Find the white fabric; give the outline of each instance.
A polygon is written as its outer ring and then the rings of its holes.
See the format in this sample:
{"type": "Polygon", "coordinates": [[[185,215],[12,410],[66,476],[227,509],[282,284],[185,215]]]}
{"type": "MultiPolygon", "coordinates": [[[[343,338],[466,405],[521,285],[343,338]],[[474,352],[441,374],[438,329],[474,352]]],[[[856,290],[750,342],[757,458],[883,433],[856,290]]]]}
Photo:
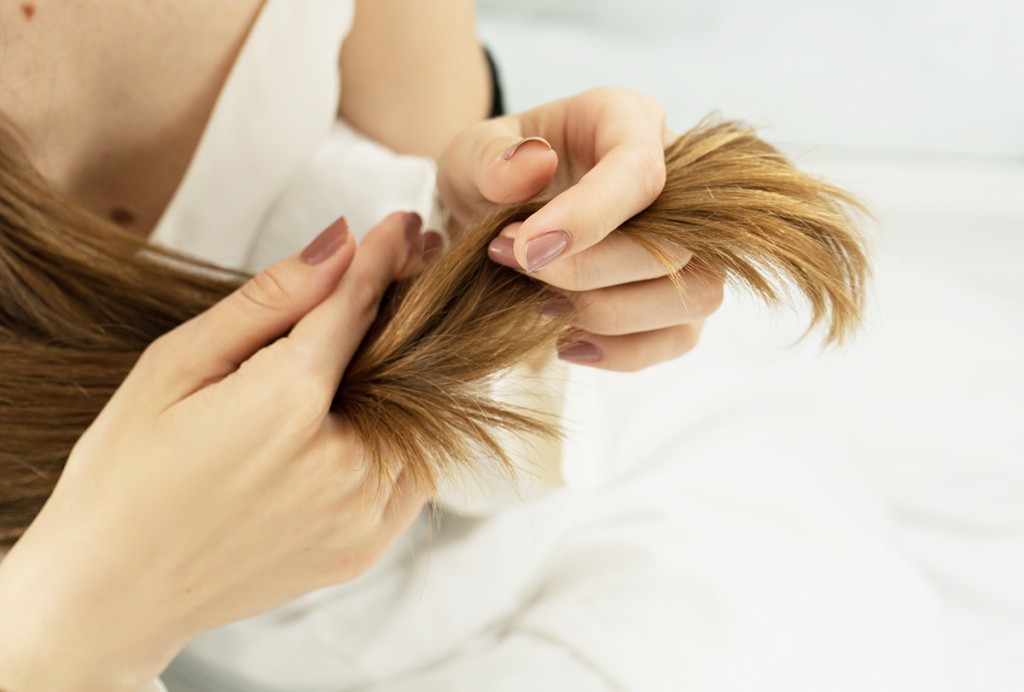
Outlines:
{"type": "Polygon", "coordinates": [[[677,450],[686,460],[717,453],[721,465],[730,447],[772,469],[814,449],[805,436],[831,430],[831,444],[814,463],[845,463],[875,505],[860,518],[878,527],[877,538],[925,581],[946,613],[947,659],[954,689],[980,692],[1024,690],[1024,361],[1024,159],[1024,41],[1024,4],[1005,0],[853,2],[729,0],[651,0],[598,4],[582,0],[481,0],[482,35],[503,68],[508,103],[513,111],[590,86],[620,83],[651,93],[667,106],[670,125],[680,130],[713,108],[761,126],[772,141],[789,143],[802,164],[851,186],[877,215],[870,319],[856,343],[824,358],[807,348],[778,350],[800,332],[796,324],[778,324],[734,295],[707,326],[680,394],[679,413],[698,432],[738,438],[727,447],[683,445],[677,450]],[[744,431],[755,421],[779,417],[781,400],[792,402],[785,425],[756,439],[744,431]]]}
{"type": "MultiPolygon", "coordinates": [[[[377,567],[354,583],[317,591],[275,611],[207,633],[194,641],[164,677],[171,692],[362,690],[436,692],[492,690],[892,691],[961,690],[966,656],[972,632],[991,632],[991,623],[966,600],[950,601],[938,574],[999,608],[1021,608],[1020,487],[1004,451],[1022,448],[1013,420],[1019,410],[1021,293],[1015,272],[975,278],[984,283],[961,293],[947,276],[971,277],[970,267],[936,263],[887,249],[879,258],[879,280],[868,335],[848,353],[821,357],[810,348],[780,350],[797,332],[787,324],[767,324],[761,311],[733,298],[709,327],[702,348],[685,359],[627,377],[574,367],[568,381],[566,467],[573,486],[484,519],[424,517],[377,567]],[[961,434],[958,392],[934,386],[948,358],[973,360],[978,377],[1006,379],[993,408],[997,416],[980,436],[961,434]],[[942,503],[955,496],[936,481],[965,491],[956,522],[943,528],[921,521],[934,540],[917,540],[893,510],[947,516],[942,503]],[[893,484],[894,505],[864,467],[883,475],[891,462],[922,483],[893,484]],[[949,554],[948,539],[984,529],[992,541],[949,554]],[[915,413],[896,381],[936,397],[927,412],[915,413]],[[1007,302],[989,301],[985,282],[1007,282],[1018,292],[1007,302]],[[909,419],[907,435],[880,438],[876,430],[898,418],[909,419]],[[964,562],[992,562],[994,569],[978,572],[964,562]],[[980,470],[991,475],[981,485],[965,482],[980,470]]],[[[158,239],[222,262],[256,269],[299,247],[340,212],[361,232],[390,208],[429,208],[430,173],[423,162],[394,156],[333,121],[333,104],[305,92],[334,89],[334,59],[351,3],[269,1],[232,74],[185,182],[158,231],[158,239]],[[268,68],[284,30],[294,74],[268,68]],[[247,100],[266,93],[257,112],[247,100]]],[[[1012,680],[1012,658],[990,650],[991,680],[1012,680]]],[[[1001,619],[1006,652],[1024,640],[1018,618],[1001,619]]],[[[999,179],[1012,187],[1021,181],[1015,168],[999,179]]],[[[1024,219],[1024,211],[1012,207],[1009,225],[1024,219]]],[[[945,220],[949,233],[958,230],[959,217],[945,220]]],[[[981,229],[1004,228],[988,217],[981,229]]],[[[854,176],[890,169],[866,167],[854,176]]],[[[1019,251],[1020,238],[1002,239],[1019,251]]]]}
{"type": "Polygon", "coordinates": [[[679,129],[716,109],[770,130],[773,140],[816,149],[824,145],[891,151],[1004,157],[1024,155],[1024,43],[1024,4],[1016,0],[695,0],[633,0],[629,2],[594,2],[590,0],[479,0],[483,38],[499,59],[513,111],[597,86],[622,84],[657,97],[679,129]]]}

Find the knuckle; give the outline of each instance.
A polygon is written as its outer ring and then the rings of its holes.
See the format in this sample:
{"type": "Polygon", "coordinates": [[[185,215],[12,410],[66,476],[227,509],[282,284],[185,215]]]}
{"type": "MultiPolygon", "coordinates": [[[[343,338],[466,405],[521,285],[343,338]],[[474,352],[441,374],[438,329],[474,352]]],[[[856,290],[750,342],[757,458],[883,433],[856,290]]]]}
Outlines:
{"type": "Polygon", "coordinates": [[[692,302],[688,312],[691,317],[706,318],[718,310],[724,301],[724,282],[716,277],[700,276],[692,288],[691,297],[692,302]]]}
{"type": "Polygon", "coordinates": [[[677,272],[681,272],[686,269],[694,258],[692,251],[675,243],[662,244],[662,247],[667,254],[674,259],[674,266],[677,272]]]}
{"type": "Polygon", "coordinates": [[[632,153],[634,166],[637,177],[637,181],[642,194],[652,200],[662,192],[666,183],[667,175],[664,155],[660,150],[656,151],[648,148],[635,148],[632,153]]]}
{"type": "Polygon", "coordinates": [[[199,380],[203,379],[204,368],[202,359],[195,357],[194,347],[185,340],[170,332],[159,337],[148,345],[140,355],[129,376],[140,382],[151,382],[153,378],[166,382],[170,379],[199,380]]]}
{"type": "Polygon", "coordinates": [[[139,359],[139,365],[148,366],[163,363],[179,354],[180,350],[180,345],[172,332],[168,332],[160,336],[151,342],[143,351],[139,359]]]}
{"type": "Polygon", "coordinates": [[[353,281],[348,294],[348,302],[353,312],[371,319],[376,315],[383,293],[374,280],[360,276],[357,280],[353,281]]]}
{"type": "Polygon", "coordinates": [[[604,86],[591,88],[584,91],[574,100],[580,102],[581,104],[600,103],[614,97],[621,88],[604,86]]]}
{"type": "Polygon", "coordinates": [[[559,269],[561,270],[550,283],[565,290],[579,292],[588,290],[592,283],[594,270],[588,262],[584,261],[578,256],[574,256],[559,269]]]}
{"type": "Polygon", "coordinates": [[[268,312],[276,312],[288,305],[291,300],[291,293],[287,288],[286,284],[279,268],[271,267],[255,275],[240,288],[238,293],[242,309],[261,314],[268,312]]]}
{"type": "Polygon", "coordinates": [[[593,100],[602,101],[626,99],[631,100],[649,100],[657,103],[654,99],[642,93],[626,87],[616,86],[603,86],[599,87],[595,87],[583,92],[582,96],[593,100]]]}
{"type": "Polygon", "coordinates": [[[622,335],[637,331],[633,326],[632,311],[620,300],[603,300],[592,303],[594,307],[594,314],[595,330],[599,333],[609,335],[622,335]]]}
{"type": "Polygon", "coordinates": [[[350,575],[350,579],[366,573],[375,565],[379,558],[381,552],[375,546],[370,548],[365,548],[353,551],[344,558],[344,569],[350,575]]]}
{"type": "Polygon", "coordinates": [[[388,536],[380,530],[379,524],[367,516],[365,511],[362,516],[353,516],[351,512],[342,511],[336,514],[333,523],[335,536],[340,540],[337,546],[337,557],[335,562],[336,576],[340,581],[350,580],[367,572],[379,561],[389,546],[388,536]]]}
{"type": "Polygon", "coordinates": [[[337,552],[337,556],[332,560],[327,572],[327,580],[333,584],[341,584],[352,580],[367,572],[373,566],[374,562],[366,551],[362,549],[354,549],[350,546],[343,546],[337,552]]]}
{"type": "Polygon", "coordinates": [[[699,341],[700,329],[699,325],[683,325],[671,330],[668,342],[668,357],[664,360],[669,360],[683,355],[693,350],[699,341]]]}
{"type": "Polygon", "coordinates": [[[306,375],[294,378],[286,385],[286,393],[285,400],[290,418],[301,421],[318,421],[328,414],[334,391],[319,379],[307,374],[306,375]]]}
{"type": "Polygon", "coordinates": [[[608,86],[595,88],[590,92],[596,100],[604,102],[612,101],[621,99],[625,97],[629,98],[630,90],[623,87],[608,86]]]}
{"type": "Polygon", "coordinates": [[[705,317],[710,315],[717,311],[722,305],[724,301],[724,280],[716,279],[707,283],[707,293],[705,303],[705,317]]]}
{"type": "Polygon", "coordinates": [[[603,285],[603,275],[608,272],[611,264],[601,261],[595,261],[588,250],[554,263],[549,271],[541,270],[539,278],[550,285],[567,291],[578,292],[592,291],[603,285]]]}
{"type": "Polygon", "coordinates": [[[280,389],[277,393],[285,407],[290,418],[303,421],[318,420],[326,415],[335,392],[329,384],[316,374],[312,356],[287,339],[281,339],[272,346],[272,357],[281,373],[280,377],[274,378],[279,384],[280,389]]]}
{"type": "Polygon", "coordinates": [[[656,118],[663,124],[666,117],[666,112],[664,106],[656,99],[650,95],[637,92],[632,92],[635,97],[642,102],[645,108],[656,118]]]}

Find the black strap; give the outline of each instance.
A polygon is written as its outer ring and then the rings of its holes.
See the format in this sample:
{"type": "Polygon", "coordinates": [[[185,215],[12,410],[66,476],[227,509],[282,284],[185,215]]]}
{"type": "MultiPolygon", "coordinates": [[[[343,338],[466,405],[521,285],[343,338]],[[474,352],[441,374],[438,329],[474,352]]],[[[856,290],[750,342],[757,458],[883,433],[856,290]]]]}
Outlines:
{"type": "Polygon", "coordinates": [[[485,45],[483,49],[488,65],[490,74],[492,90],[492,97],[489,118],[503,116],[505,112],[503,93],[497,66],[491,53],[485,45]]]}

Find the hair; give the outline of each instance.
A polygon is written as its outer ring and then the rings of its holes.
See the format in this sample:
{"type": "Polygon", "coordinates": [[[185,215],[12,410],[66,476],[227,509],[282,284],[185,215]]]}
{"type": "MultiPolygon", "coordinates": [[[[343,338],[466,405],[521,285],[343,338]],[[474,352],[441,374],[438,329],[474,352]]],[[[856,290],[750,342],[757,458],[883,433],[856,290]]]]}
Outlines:
{"type": "MultiPolygon", "coordinates": [[[[246,276],[151,245],[126,230],[90,214],[54,190],[27,161],[11,135],[0,132],[0,440],[0,544],[18,539],[46,501],[75,443],[109,399],[150,342],[232,292],[246,276]]],[[[405,467],[428,490],[457,465],[472,467],[482,452],[509,464],[496,431],[557,435],[557,423],[538,413],[500,403],[493,398],[491,383],[520,363],[553,357],[555,342],[567,333],[569,318],[550,318],[542,313],[552,294],[537,280],[488,260],[487,245],[501,227],[531,215],[541,201],[502,209],[466,229],[452,229],[455,240],[444,254],[419,275],[393,285],[377,319],[345,373],[332,409],[350,423],[382,475],[393,479],[405,467]]],[[[666,148],[667,182],[656,202],[614,231],[628,236],[660,260],[685,291],[667,247],[675,244],[691,251],[708,270],[754,292],[770,305],[784,304],[793,288],[810,304],[810,327],[824,326],[826,343],[839,343],[853,331],[861,319],[868,267],[864,240],[854,221],[861,208],[847,193],[800,171],[749,129],[735,123],[705,121],[666,148]]]]}

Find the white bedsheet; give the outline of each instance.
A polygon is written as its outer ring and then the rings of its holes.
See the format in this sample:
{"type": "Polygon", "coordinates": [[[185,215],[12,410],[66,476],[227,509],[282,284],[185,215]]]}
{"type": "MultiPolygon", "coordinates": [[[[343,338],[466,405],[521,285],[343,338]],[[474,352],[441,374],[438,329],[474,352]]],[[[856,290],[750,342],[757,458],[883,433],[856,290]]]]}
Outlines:
{"type": "Polygon", "coordinates": [[[699,661],[722,630],[736,637],[713,657],[708,678],[681,679],[677,689],[855,689],[952,690],[999,692],[1024,689],[1024,290],[1024,43],[1024,7],[1018,3],[848,3],[666,2],[642,0],[623,5],[484,1],[485,37],[504,70],[510,105],[518,109],[574,88],[617,82],[651,92],[667,103],[671,126],[681,130],[710,109],[768,126],[765,135],[783,143],[805,165],[845,184],[863,197],[878,219],[873,231],[876,272],[867,323],[856,342],[835,352],[819,353],[813,340],[786,348],[800,334],[799,319],[768,315],[748,298],[732,295],[707,328],[698,350],[681,361],[633,378],[628,387],[648,393],[673,370],[678,391],[656,394],[657,403],[604,412],[611,423],[593,447],[630,445],[642,459],[649,439],[664,445],[664,429],[677,430],[679,511],[689,515],[695,542],[678,547],[703,569],[701,578],[680,582],[679,590],[742,606],[695,618],[678,651],[699,661]],[[885,649],[919,675],[932,669],[936,679],[900,675],[885,666],[885,649]],[[858,677],[857,662],[879,667],[873,685],[858,677]],[[790,665],[794,679],[752,673],[763,665],[780,673],[790,665]],[[730,524],[748,543],[718,532],[730,524]]]}
{"type": "Polygon", "coordinates": [[[400,547],[375,573],[352,585],[318,592],[283,611],[208,635],[189,661],[201,667],[203,652],[251,673],[252,680],[189,686],[180,669],[167,678],[170,690],[243,690],[324,690],[324,679],[351,680],[354,671],[375,683],[366,688],[386,692],[610,690],[730,692],[1007,691],[1019,690],[1024,677],[1024,514],[1021,407],[1024,294],[1014,266],[1021,253],[1022,201],[1006,193],[1024,186],[1024,168],[1010,164],[938,162],[834,155],[817,163],[867,197],[878,215],[876,274],[867,328],[855,343],[838,352],[819,353],[813,340],[788,348],[800,331],[799,318],[767,314],[750,301],[731,295],[696,352],[679,361],[627,376],[576,367],[566,416],[575,422],[567,465],[600,467],[618,476],[614,483],[550,497],[482,522],[449,517],[426,554],[420,524],[415,555],[400,547]],[[383,597],[399,618],[349,620],[383,597]]]}

